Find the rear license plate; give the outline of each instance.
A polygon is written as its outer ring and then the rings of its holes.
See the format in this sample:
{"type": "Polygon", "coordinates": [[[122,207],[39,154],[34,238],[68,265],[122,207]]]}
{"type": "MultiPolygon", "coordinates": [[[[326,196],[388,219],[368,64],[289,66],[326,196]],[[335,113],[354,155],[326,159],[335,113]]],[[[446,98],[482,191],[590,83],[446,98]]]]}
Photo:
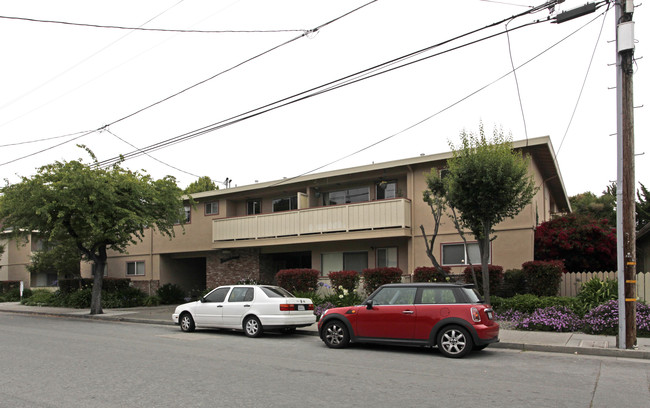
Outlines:
{"type": "Polygon", "coordinates": [[[303,305],[298,305],[298,306],[297,310],[300,311],[305,311],[305,306],[303,305]]]}

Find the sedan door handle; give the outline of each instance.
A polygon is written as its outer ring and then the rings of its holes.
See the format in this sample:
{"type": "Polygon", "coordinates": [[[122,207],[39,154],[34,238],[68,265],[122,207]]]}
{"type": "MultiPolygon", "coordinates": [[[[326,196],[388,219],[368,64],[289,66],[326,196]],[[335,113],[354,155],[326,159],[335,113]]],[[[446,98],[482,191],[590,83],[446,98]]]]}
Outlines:
{"type": "Polygon", "coordinates": [[[250,307],[250,305],[244,305],[244,307],[250,307]]]}
{"type": "Polygon", "coordinates": [[[219,308],[220,308],[224,307],[221,305],[216,306],[219,308]]]}
{"type": "Polygon", "coordinates": [[[406,310],[401,313],[405,314],[414,314],[414,311],[406,310]]]}

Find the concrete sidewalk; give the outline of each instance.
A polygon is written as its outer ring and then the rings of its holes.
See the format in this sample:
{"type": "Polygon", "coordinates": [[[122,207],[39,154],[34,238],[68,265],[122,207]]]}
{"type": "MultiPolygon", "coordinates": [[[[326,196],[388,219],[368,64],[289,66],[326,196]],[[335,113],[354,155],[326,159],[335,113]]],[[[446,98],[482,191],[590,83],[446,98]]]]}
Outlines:
{"type": "MultiPolygon", "coordinates": [[[[490,345],[491,348],[505,348],[526,351],[534,351],[563,353],[643,359],[650,359],[650,338],[638,338],[638,347],[633,350],[621,350],[616,347],[616,340],[615,336],[590,335],[578,332],[566,333],[508,330],[500,329],[500,342],[490,345]]],[[[173,325],[171,317],[176,305],[172,305],[118,309],[104,309],[104,315],[90,315],[89,309],[80,309],[49,307],[25,306],[17,302],[5,302],[0,304],[0,312],[30,314],[71,318],[89,319],[151,324],[173,325]]],[[[315,323],[312,327],[299,329],[297,333],[317,336],[317,327],[315,323]]]]}

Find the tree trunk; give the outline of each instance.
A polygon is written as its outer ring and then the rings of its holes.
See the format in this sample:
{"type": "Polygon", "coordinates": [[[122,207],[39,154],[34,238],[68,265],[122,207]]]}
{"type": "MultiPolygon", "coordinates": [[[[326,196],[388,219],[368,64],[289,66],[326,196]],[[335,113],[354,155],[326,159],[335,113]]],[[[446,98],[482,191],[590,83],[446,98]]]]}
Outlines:
{"type": "Polygon", "coordinates": [[[489,268],[488,266],[489,262],[489,246],[490,242],[489,235],[490,227],[484,227],[482,237],[478,238],[479,243],[479,247],[481,260],[482,280],[483,291],[484,299],[487,304],[490,304],[490,291],[489,268]]]}
{"type": "Polygon", "coordinates": [[[94,263],[95,267],[93,271],[93,282],[90,313],[92,315],[103,314],[101,303],[101,299],[103,280],[103,273],[105,269],[106,261],[107,257],[106,250],[100,250],[99,256],[95,258],[94,263]]]}

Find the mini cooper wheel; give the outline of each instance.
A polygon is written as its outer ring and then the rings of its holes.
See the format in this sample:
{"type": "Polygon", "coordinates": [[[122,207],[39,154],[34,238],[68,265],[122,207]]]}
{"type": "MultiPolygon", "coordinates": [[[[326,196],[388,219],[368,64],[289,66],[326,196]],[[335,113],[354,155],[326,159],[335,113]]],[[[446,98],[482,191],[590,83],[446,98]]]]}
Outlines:
{"type": "Polygon", "coordinates": [[[258,318],[254,316],[249,316],[251,317],[246,318],[244,322],[243,327],[245,333],[247,337],[255,338],[261,336],[263,329],[261,323],[258,318]]]}
{"type": "Polygon", "coordinates": [[[195,323],[190,313],[186,312],[182,314],[181,314],[179,322],[180,327],[183,332],[193,332],[195,329],[195,323]]]}
{"type": "Polygon", "coordinates": [[[444,328],[439,332],[437,342],[438,349],[444,356],[454,358],[459,358],[463,357],[473,350],[473,341],[466,329],[459,326],[449,326],[444,328]]]}
{"type": "Polygon", "coordinates": [[[322,338],[325,344],[330,348],[342,348],[347,346],[349,342],[349,335],[348,330],[342,322],[338,320],[333,320],[328,322],[327,322],[323,328],[322,338]]]}

